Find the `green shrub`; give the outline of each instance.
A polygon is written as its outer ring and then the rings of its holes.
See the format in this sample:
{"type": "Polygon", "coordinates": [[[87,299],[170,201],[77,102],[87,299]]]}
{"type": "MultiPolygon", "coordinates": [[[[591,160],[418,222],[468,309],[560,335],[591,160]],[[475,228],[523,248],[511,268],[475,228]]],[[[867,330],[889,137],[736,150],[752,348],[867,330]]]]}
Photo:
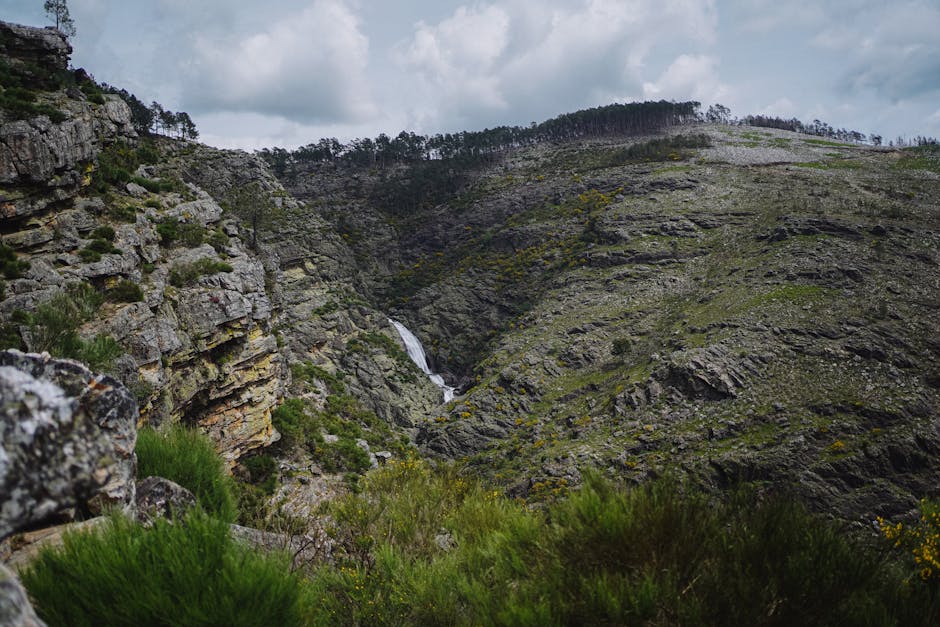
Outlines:
{"type": "Polygon", "coordinates": [[[274,427],[281,435],[281,443],[288,448],[305,445],[319,436],[315,422],[306,413],[304,400],[297,398],[288,398],[272,412],[272,423],[274,427]]]}
{"type": "Polygon", "coordinates": [[[227,473],[225,465],[207,436],[176,424],[161,433],[147,427],[139,431],[137,443],[138,477],[157,476],[166,478],[187,488],[196,496],[198,504],[208,513],[227,522],[233,522],[237,516],[236,503],[233,493],[232,480],[227,473]]]}
{"type": "Polygon", "coordinates": [[[96,237],[85,247],[88,249],[103,254],[121,254],[120,250],[114,247],[112,243],[106,239],[96,237]]]}
{"type": "Polygon", "coordinates": [[[200,225],[195,223],[183,223],[178,226],[178,237],[180,242],[184,245],[190,248],[194,248],[200,246],[204,241],[206,234],[206,229],[200,225]]]}
{"type": "Polygon", "coordinates": [[[277,480],[277,462],[274,457],[266,454],[258,454],[250,457],[241,459],[240,462],[248,473],[250,483],[258,487],[262,493],[269,496],[274,493],[277,480]]]}
{"type": "Polygon", "coordinates": [[[95,104],[103,105],[105,101],[103,92],[99,86],[92,81],[83,81],[79,86],[80,90],[85,94],[89,101],[95,104]]]}
{"type": "Polygon", "coordinates": [[[96,228],[91,234],[91,237],[95,239],[105,240],[109,242],[113,242],[116,235],[115,230],[111,226],[105,225],[96,228]]]}
{"type": "Polygon", "coordinates": [[[334,395],[338,395],[345,392],[345,386],[342,381],[344,377],[343,373],[339,372],[335,374],[329,373],[324,369],[310,362],[296,362],[291,364],[291,370],[292,376],[296,382],[312,383],[314,379],[321,381],[326,385],[328,390],[334,395]]]}
{"type": "Polygon", "coordinates": [[[101,253],[95,251],[91,249],[86,247],[78,251],[78,255],[81,260],[86,263],[91,263],[96,262],[101,260],[101,253]]]}
{"type": "Polygon", "coordinates": [[[87,245],[77,252],[81,260],[88,263],[99,261],[103,254],[121,254],[121,250],[116,248],[111,242],[106,239],[100,238],[95,238],[87,245]]]}
{"type": "Polygon", "coordinates": [[[137,216],[137,210],[133,207],[128,206],[110,205],[107,210],[107,214],[113,219],[128,223],[135,223],[137,216]]]}
{"type": "Polygon", "coordinates": [[[133,175],[129,177],[129,182],[132,182],[142,187],[149,192],[154,193],[167,192],[174,191],[176,187],[172,182],[164,181],[159,181],[133,175]]]}
{"type": "Polygon", "coordinates": [[[230,264],[212,259],[207,257],[203,257],[192,263],[182,263],[176,264],[171,268],[168,279],[171,285],[178,287],[193,284],[199,277],[224,272],[232,272],[233,268],[230,264]]]}
{"type": "Polygon", "coordinates": [[[636,144],[615,151],[604,157],[602,165],[607,167],[642,162],[677,161],[689,158],[692,154],[689,149],[705,148],[711,146],[711,139],[705,133],[658,138],[636,144]]]}
{"type": "Polygon", "coordinates": [[[400,452],[405,452],[400,442],[394,441],[389,427],[377,418],[373,413],[363,409],[354,397],[343,394],[327,396],[325,409],[321,411],[309,411],[303,399],[293,398],[285,400],[272,414],[272,422],[282,436],[281,445],[288,448],[298,447],[307,449],[326,472],[334,473],[346,471],[361,473],[370,467],[371,461],[368,453],[355,442],[363,438],[371,444],[379,444],[400,452]],[[339,438],[333,442],[325,442],[324,433],[328,433],[339,438]]]}
{"type": "Polygon", "coordinates": [[[149,530],[116,514],[103,527],[90,532],[65,534],[63,547],[46,549],[22,575],[22,579],[42,619],[50,625],[88,626],[97,625],[218,625],[237,626],[300,625],[303,609],[301,579],[290,573],[288,559],[276,556],[265,556],[232,541],[227,523],[196,512],[177,524],[159,518],[149,530]]]}
{"type": "Polygon", "coordinates": [[[160,238],[160,243],[162,246],[169,247],[178,239],[178,228],[179,224],[177,218],[168,218],[156,224],[156,231],[160,238]]]}
{"type": "Polygon", "coordinates": [[[336,499],[331,506],[342,567],[322,565],[311,580],[312,624],[506,624],[861,625],[932,624],[938,619],[938,588],[911,588],[898,568],[864,538],[855,537],[836,524],[810,514],[788,497],[759,498],[746,490],[719,502],[689,486],[665,479],[627,491],[591,475],[570,498],[549,504],[546,511],[533,511],[488,490],[448,466],[434,471],[418,460],[394,461],[365,477],[363,494],[336,499]]]}
{"type": "Polygon", "coordinates": [[[120,344],[112,337],[106,334],[99,334],[90,340],[80,340],[74,344],[65,356],[76,359],[87,364],[91,370],[96,372],[109,370],[115,361],[124,351],[120,344]]]}
{"type": "Polygon", "coordinates": [[[12,248],[4,244],[0,243],[0,273],[7,279],[13,279],[20,278],[25,271],[29,269],[30,265],[28,262],[17,259],[16,254],[12,248]]]}
{"type": "Polygon", "coordinates": [[[230,239],[219,227],[206,238],[206,242],[212,246],[216,251],[217,253],[222,254],[224,250],[230,243],[230,239]]]}
{"type": "Polygon", "coordinates": [[[122,279],[113,287],[107,290],[106,297],[109,301],[116,302],[138,302],[143,300],[144,296],[143,291],[138,284],[130,280],[122,279]]]}
{"type": "Polygon", "coordinates": [[[83,282],[69,288],[63,293],[37,306],[35,312],[14,314],[14,321],[29,328],[30,350],[37,352],[47,351],[53,356],[70,358],[85,362],[93,371],[106,371],[123,351],[119,344],[110,336],[100,333],[90,340],[82,339],[78,334],[78,327],[96,314],[105,298],[91,286],[83,282]]]}

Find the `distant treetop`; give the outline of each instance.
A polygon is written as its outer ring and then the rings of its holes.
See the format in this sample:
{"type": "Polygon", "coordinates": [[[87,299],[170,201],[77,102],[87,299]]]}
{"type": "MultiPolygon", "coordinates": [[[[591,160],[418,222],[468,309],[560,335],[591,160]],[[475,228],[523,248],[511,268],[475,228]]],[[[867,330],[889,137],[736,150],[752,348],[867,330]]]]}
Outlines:
{"type": "Polygon", "coordinates": [[[70,15],[66,0],[45,0],[44,5],[44,9],[48,17],[55,22],[55,27],[65,35],[72,38],[76,33],[76,29],[73,21],[70,15]]]}

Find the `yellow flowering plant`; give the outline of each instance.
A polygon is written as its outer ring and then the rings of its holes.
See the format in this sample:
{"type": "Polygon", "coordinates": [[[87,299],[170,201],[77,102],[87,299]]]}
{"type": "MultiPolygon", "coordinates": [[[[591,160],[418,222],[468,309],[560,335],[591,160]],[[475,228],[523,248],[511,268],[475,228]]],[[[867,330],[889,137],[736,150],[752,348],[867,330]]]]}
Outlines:
{"type": "Polygon", "coordinates": [[[876,518],[882,534],[892,544],[893,548],[910,553],[915,565],[917,574],[923,581],[933,581],[940,580],[940,504],[923,498],[920,502],[920,516],[916,523],[905,525],[901,522],[892,523],[881,517],[876,518]]]}

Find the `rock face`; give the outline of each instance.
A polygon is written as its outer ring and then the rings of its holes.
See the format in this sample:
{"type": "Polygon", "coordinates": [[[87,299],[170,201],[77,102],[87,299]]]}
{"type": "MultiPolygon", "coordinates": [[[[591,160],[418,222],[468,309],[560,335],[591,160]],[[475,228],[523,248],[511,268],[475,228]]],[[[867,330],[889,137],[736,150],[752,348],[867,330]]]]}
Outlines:
{"type": "Polygon", "coordinates": [[[30,603],[26,592],[15,575],[0,563],[0,624],[9,627],[45,627],[45,623],[39,619],[30,603]]]}
{"type": "MultiPolygon", "coordinates": [[[[60,32],[51,28],[39,28],[21,25],[0,21],[0,54],[11,59],[57,70],[66,70],[72,50],[71,46],[64,35],[60,32]]],[[[39,84],[47,88],[52,86],[39,84]]]]}
{"type": "Polygon", "coordinates": [[[127,389],[111,377],[96,375],[79,363],[9,350],[0,352],[0,400],[2,407],[0,424],[0,537],[50,518],[68,508],[78,506],[98,511],[110,503],[129,510],[134,505],[136,461],[135,457],[137,405],[127,389]]]}
{"type": "Polygon", "coordinates": [[[61,33],[53,29],[35,28],[0,22],[0,58],[34,91],[38,103],[47,107],[47,113],[36,114],[23,119],[13,119],[6,112],[0,111],[0,208],[0,218],[15,218],[37,214],[50,205],[74,196],[86,182],[93,163],[102,147],[119,140],[134,140],[137,136],[132,126],[128,107],[118,96],[105,96],[102,104],[90,103],[78,89],[65,90],[60,88],[62,76],[66,75],[71,47],[61,33]],[[51,120],[48,111],[55,111],[61,119],[51,120]]]}

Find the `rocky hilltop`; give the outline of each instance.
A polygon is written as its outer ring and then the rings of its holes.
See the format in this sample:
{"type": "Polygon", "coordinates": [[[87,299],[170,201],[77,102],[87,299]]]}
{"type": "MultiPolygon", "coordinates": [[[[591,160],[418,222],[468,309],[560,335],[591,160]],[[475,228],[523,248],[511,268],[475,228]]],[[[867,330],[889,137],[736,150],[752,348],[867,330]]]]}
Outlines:
{"type": "Polygon", "coordinates": [[[193,424],[210,435],[231,466],[277,442],[274,408],[299,406],[322,422],[305,457],[287,445],[276,447],[284,487],[300,489],[333,465],[327,451],[384,448],[396,455],[415,445],[427,456],[461,461],[514,496],[538,501],[566,493],[589,467],[632,482],[679,471],[712,490],[747,481],[793,486],[814,507],[851,519],[906,512],[938,485],[940,340],[937,334],[940,167],[934,152],[875,148],[768,129],[683,122],[654,135],[621,134],[525,144],[470,163],[290,159],[273,164],[253,155],[158,137],[137,137],[122,99],[97,92],[84,73],[67,70],[68,44],[52,30],[0,25],[5,82],[31,86],[21,105],[0,111],[0,232],[4,280],[0,314],[4,347],[79,359],[127,384],[140,407],[140,424],[193,424]],[[457,400],[444,404],[440,391],[410,362],[389,317],[405,322],[427,346],[432,367],[460,388],[457,400]],[[448,184],[423,193],[434,174],[448,184]]]}

